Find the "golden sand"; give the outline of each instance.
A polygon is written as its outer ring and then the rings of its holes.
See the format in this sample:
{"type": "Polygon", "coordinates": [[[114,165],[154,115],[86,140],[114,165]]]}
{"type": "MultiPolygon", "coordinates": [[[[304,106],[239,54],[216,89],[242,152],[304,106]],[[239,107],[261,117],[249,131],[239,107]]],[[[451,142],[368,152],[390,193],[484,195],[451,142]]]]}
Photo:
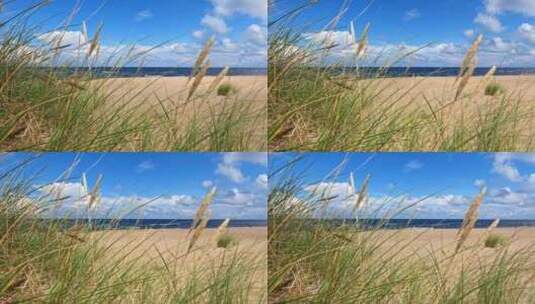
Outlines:
{"type": "Polygon", "coordinates": [[[189,242],[188,235],[189,229],[148,229],[100,231],[94,233],[94,237],[102,238],[102,246],[111,246],[107,253],[115,257],[128,253],[127,259],[140,259],[144,263],[162,266],[162,255],[180,277],[186,278],[189,272],[195,271],[199,273],[211,273],[224,259],[228,260],[236,254],[240,255],[240,259],[251,273],[253,280],[251,296],[254,299],[262,299],[266,298],[267,278],[267,227],[241,228],[231,228],[227,230],[239,243],[226,249],[217,248],[214,237],[217,229],[205,229],[190,254],[186,254],[189,242]]]}

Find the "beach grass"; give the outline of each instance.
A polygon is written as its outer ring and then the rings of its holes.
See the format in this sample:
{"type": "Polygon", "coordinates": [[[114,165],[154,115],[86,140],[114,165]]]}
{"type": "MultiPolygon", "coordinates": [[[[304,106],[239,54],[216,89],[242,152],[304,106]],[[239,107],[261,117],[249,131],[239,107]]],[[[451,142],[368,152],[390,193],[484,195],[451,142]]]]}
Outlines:
{"type": "Polygon", "coordinates": [[[508,244],[510,240],[505,236],[498,234],[491,234],[487,236],[485,240],[485,246],[491,248],[495,248],[507,245],[508,244]]]}
{"type": "MultiPolygon", "coordinates": [[[[309,185],[303,183],[303,176],[309,176],[309,169],[296,169],[302,159],[291,159],[279,163],[270,177],[269,214],[269,243],[268,255],[269,275],[268,290],[271,303],[461,303],[532,303],[535,298],[535,287],[532,282],[535,275],[534,244],[515,246],[515,240],[496,248],[488,248],[478,236],[486,235],[474,228],[479,206],[485,204],[484,191],[474,199],[456,236],[447,241],[430,242],[429,235],[434,229],[388,228],[388,220],[404,211],[410,212],[416,205],[409,206],[401,204],[402,198],[396,198],[383,203],[387,205],[356,208],[350,217],[341,217],[336,208],[329,206],[337,199],[347,200],[356,205],[360,196],[368,196],[363,192],[364,187],[352,187],[356,195],[348,194],[347,198],[335,197],[328,191],[310,191],[309,185]]],[[[332,182],[339,181],[338,173],[334,173],[321,181],[332,182]]]]}
{"type": "Polygon", "coordinates": [[[431,83],[433,77],[408,77],[404,85],[397,85],[398,80],[389,76],[388,70],[409,60],[421,50],[398,51],[393,54],[387,50],[372,55],[366,51],[369,37],[373,37],[373,24],[366,26],[360,34],[356,33],[353,22],[347,25],[338,23],[342,15],[347,14],[347,7],[342,7],[339,13],[322,27],[324,32],[335,31],[342,34],[345,27],[351,28],[345,44],[326,34],[322,41],[307,39],[310,30],[294,20],[305,11],[314,9],[315,3],[311,2],[288,12],[272,17],[269,27],[268,115],[269,119],[268,137],[270,150],[275,151],[297,150],[302,151],[529,151],[533,148],[532,133],[526,127],[534,118],[535,108],[532,98],[524,96],[524,87],[510,91],[502,90],[493,80],[496,67],[491,67],[485,77],[473,77],[479,49],[483,37],[478,37],[467,51],[463,62],[459,62],[460,74],[442,87],[438,96],[426,92],[426,84],[431,83]],[[339,59],[341,53],[332,54],[341,49],[345,55],[344,59],[339,59]],[[378,67],[370,70],[366,65],[378,67]]]}
{"type": "MultiPolygon", "coordinates": [[[[265,303],[265,287],[261,269],[265,269],[265,257],[236,246],[222,250],[217,248],[216,242],[198,242],[204,232],[197,225],[191,228],[197,232],[195,238],[191,235],[165,250],[153,243],[152,236],[155,232],[148,231],[138,238],[128,238],[129,231],[116,230],[119,218],[112,220],[110,226],[101,227],[95,222],[67,218],[46,219],[51,210],[56,210],[68,198],[63,196],[60,189],[45,195],[41,193],[26,170],[31,158],[5,166],[0,172],[0,303],[265,303]],[[181,246],[189,243],[189,247],[181,246]]],[[[98,185],[87,193],[86,200],[99,203],[98,185]]]]}
{"type": "MultiPolygon", "coordinates": [[[[16,13],[14,18],[5,21],[0,29],[0,149],[7,151],[21,150],[48,151],[253,151],[265,150],[265,135],[254,126],[263,125],[265,110],[251,104],[259,96],[247,96],[232,94],[223,99],[218,99],[213,88],[226,78],[229,68],[224,68],[208,87],[206,73],[210,65],[208,58],[214,43],[213,38],[207,40],[192,69],[191,81],[176,84],[183,93],[178,96],[163,96],[154,92],[154,79],[147,79],[142,87],[129,87],[126,81],[117,86],[115,76],[99,74],[97,68],[104,65],[112,72],[141,62],[162,44],[150,50],[137,50],[136,45],[130,45],[114,50],[106,50],[106,56],[100,41],[105,32],[105,24],[89,30],[94,36],[88,37],[86,24],[65,24],[54,32],[47,29],[47,33],[56,33],[53,40],[48,44],[37,38],[45,31],[29,17],[46,8],[50,1],[39,1],[33,6],[16,13]],[[81,29],[86,37],[77,45],[63,43],[61,31],[81,29]],[[150,96],[154,100],[148,101],[146,96],[150,96]]],[[[65,20],[73,20],[70,13],[65,20]]]]}

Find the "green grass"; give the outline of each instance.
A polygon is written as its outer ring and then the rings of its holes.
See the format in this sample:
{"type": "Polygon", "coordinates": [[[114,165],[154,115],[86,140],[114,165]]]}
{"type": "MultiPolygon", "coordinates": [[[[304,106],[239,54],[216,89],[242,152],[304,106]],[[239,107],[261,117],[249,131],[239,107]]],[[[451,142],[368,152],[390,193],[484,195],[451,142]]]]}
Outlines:
{"type": "MultiPolygon", "coordinates": [[[[90,69],[102,60],[115,71],[126,65],[139,62],[146,53],[134,53],[135,46],[109,59],[99,58],[97,54],[86,55],[87,46],[83,45],[70,53],[80,54],[73,59],[65,60],[58,59],[66,50],[62,45],[46,44],[36,38],[42,31],[39,24],[28,23],[29,16],[46,7],[49,1],[44,0],[17,13],[17,17],[3,24],[0,30],[0,150],[79,151],[251,151],[265,150],[265,134],[260,134],[254,126],[265,119],[265,110],[252,107],[254,96],[241,96],[234,94],[223,100],[212,103],[216,92],[208,92],[202,88],[193,89],[193,81],[181,88],[181,92],[191,92],[191,97],[165,97],[153,95],[154,83],[147,79],[147,86],[140,88],[128,88],[126,83],[120,87],[113,87],[114,81],[113,76],[103,77],[90,69]],[[148,107],[136,106],[133,101],[148,105],[148,101],[144,96],[150,96],[152,105],[148,107]],[[66,68],[75,68],[75,74],[66,68]],[[124,90],[133,94],[118,93],[124,90]]],[[[194,78],[201,73],[198,69],[194,78]]],[[[71,25],[72,29],[81,25],[71,25]]]]}
{"type": "MultiPolygon", "coordinates": [[[[532,303],[535,297],[531,279],[535,274],[535,261],[532,255],[535,244],[514,250],[508,247],[485,255],[481,244],[468,244],[455,253],[455,243],[442,247],[427,246],[422,248],[422,242],[415,244],[426,232],[414,231],[405,235],[402,230],[385,229],[383,221],[371,225],[362,220],[333,223],[338,213],[329,207],[333,196],[328,193],[312,193],[304,189],[309,185],[302,184],[302,176],[309,174],[310,167],[304,171],[297,171],[295,164],[303,160],[292,159],[281,163],[273,169],[274,175],[270,176],[269,219],[268,267],[269,271],[268,290],[271,303],[416,303],[532,303]]],[[[362,209],[355,212],[351,218],[363,219],[385,211],[390,218],[398,214],[402,198],[395,198],[384,203],[388,209],[378,213],[374,210],[362,209]]],[[[338,172],[321,180],[327,182],[340,182],[337,178],[338,172]]]]}
{"type": "Polygon", "coordinates": [[[496,83],[490,83],[492,84],[488,84],[485,88],[485,95],[490,96],[495,96],[498,94],[504,93],[505,91],[505,89],[500,84],[496,83]]]}
{"type": "Polygon", "coordinates": [[[218,237],[216,241],[217,241],[217,247],[220,248],[225,248],[225,249],[238,244],[238,240],[234,237],[231,235],[227,234],[223,234],[218,237]]]}
{"type": "MultiPolygon", "coordinates": [[[[414,53],[402,53],[386,58],[386,54],[378,58],[363,57],[354,59],[349,68],[347,61],[341,62],[333,61],[331,46],[326,43],[313,43],[303,38],[302,33],[311,31],[293,20],[305,9],[316,9],[312,3],[273,20],[269,27],[268,114],[269,119],[268,136],[269,149],[273,151],[297,150],[302,151],[529,151],[533,149],[532,133],[524,127],[534,119],[535,107],[533,101],[522,98],[520,92],[509,92],[505,94],[497,94],[493,100],[486,100],[479,90],[464,89],[459,99],[455,99],[457,83],[452,87],[444,87],[442,96],[424,96],[415,86],[420,83],[425,87],[426,79],[415,80],[413,84],[398,88],[393,88],[392,79],[386,78],[388,69],[406,59],[410,60],[414,53]],[[362,66],[369,62],[385,62],[378,70],[370,70],[362,66]]],[[[469,83],[477,84],[479,80],[472,78],[469,83]]],[[[370,35],[373,36],[373,23],[370,28],[370,35]]],[[[323,30],[339,30],[328,27],[323,30]]],[[[333,22],[339,26],[347,26],[333,22]]]]}
{"type": "Polygon", "coordinates": [[[489,234],[485,239],[484,243],[485,247],[494,248],[501,247],[506,245],[510,243],[510,241],[506,236],[498,234],[489,234]]]}
{"type": "Polygon", "coordinates": [[[230,84],[223,84],[219,86],[217,91],[217,95],[222,96],[228,96],[237,92],[237,89],[230,84]]]}
{"type": "Polygon", "coordinates": [[[151,239],[143,237],[126,244],[122,240],[123,236],[118,236],[107,230],[94,231],[102,227],[90,228],[87,222],[72,223],[63,218],[54,221],[39,219],[50,208],[57,208],[61,199],[39,195],[35,188],[35,181],[27,176],[33,176],[26,170],[32,159],[10,164],[3,163],[0,172],[0,303],[239,303],[261,303],[265,301],[261,286],[255,286],[259,269],[265,267],[258,256],[238,249],[226,250],[201,265],[192,264],[189,255],[194,254],[205,255],[200,251],[217,249],[215,242],[211,245],[197,245],[190,254],[177,249],[158,253],[155,257],[146,258],[144,248],[153,249],[151,239]]]}

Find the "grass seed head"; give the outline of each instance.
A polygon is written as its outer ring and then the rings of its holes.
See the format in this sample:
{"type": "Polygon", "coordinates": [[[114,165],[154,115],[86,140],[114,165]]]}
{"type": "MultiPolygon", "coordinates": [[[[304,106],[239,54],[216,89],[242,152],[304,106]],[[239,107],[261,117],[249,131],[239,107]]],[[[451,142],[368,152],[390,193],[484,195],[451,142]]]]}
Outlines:
{"type": "Polygon", "coordinates": [[[460,249],[468,237],[471,232],[474,228],[479,215],[479,209],[483,201],[484,196],[487,188],[483,188],[479,194],[474,200],[467,211],[461,226],[458,232],[458,236],[457,245],[455,251],[456,253],[460,249]]]}
{"type": "Polygon", "coordinates": [[[207,91],[209,93],[213,92],[218,86],[224,78],[228,73],[229,69],[229,67],[228,66],[224,68],[212,82],[209,87],[207,91]]]}
{"type": "Polygon", "coordinates": [[[228,225],[230,221],[230,219],[228,218],[226,219],[225,219],[219,227],[218,227],[214,238],[216,242],[222,235],[226,234],[228,225]]]}
{"type": "Polygon", "coordinates": [[[365,180],[356,198],[355,203],[353,209],[353,214],[364,206],[367,200],[368,194],[368,188],[370,177],[370,175],[367,175],[365,180]]]}
{"type": "Polygon", "coordinates": [[[480,34],[474,41],[471,46],[468,50],[465,56],[461,65],[459,73],[457,79],[461,77],[467,72],[468,72],[472,64],[474,63],[477,52],[484,36],[480,34]]]}
{"type": "Polygon", "coordinates": [[[210,52],[215,43],[215,37],[211,36],[206,42],[203,48],[200,52],[193,66],[192,73],[190,77],[190,79],[196,75],[202,68],[206,66],[205,63],[210,52]]]}
{"type": "Polygon", "coordinates": [[[190,88],[188,93],[187,100],[189,101],[196,91],[200,85],[202,81],[202,80],[206,74],[210,65],[210,61],[208,60],[205,64],[195,76],[194,80],[190,88]]]}
{"type": "Polygon", "coordinates": [[[365,28],[362,34],[361,38],[359,42],[356,50],[356,54],[357,58],[359,58],[363,56],[366,50],[368,43],[368,35],[370,24],[371,23],[368,23],[365,28]]]}
{"type": "Polygon", "coordinates": [[[97,53],[97,57],[100,50],[100,37],[103,24],[101,23],[98,27],[94,37],[91,41],[88,51],[87,57],[89,58],[90,57],[95,53],[97,53]]]}
{"type": "Polygon", "coordinates": [[[201,202],[198,209],[197,210],[191,226],[190,231],[196,228],[203,218],[204,218],[209,206],[212,202],[216,192],[216,187],[212,187],[212,188],[205,196],[201,202]]]}

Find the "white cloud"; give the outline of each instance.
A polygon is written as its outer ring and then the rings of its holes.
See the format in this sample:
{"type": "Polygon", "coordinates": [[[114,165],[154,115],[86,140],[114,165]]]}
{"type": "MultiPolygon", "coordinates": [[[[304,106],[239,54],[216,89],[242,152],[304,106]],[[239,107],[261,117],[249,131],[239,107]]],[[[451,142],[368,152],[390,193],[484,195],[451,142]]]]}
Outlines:
{"type": "Polygon", "coordinates": [[[240,46],[232,41],[230,38],[223,38],[221,42],[222,50],[222,51],[227,52],[235,52],[239,50],[240,46]]]}
{"type": "Polygon", "coordinates": [[[485,180],[480,179],[476,179],[474,182],[474,186],[478,188],[483,188],[486,184],[485,180]]]}
{"type": "Polygon", "coordinates": [[[53,47],[70,45],[72,47],[77,47],[87,42],[84,37],[81,31],[54,31],[42,34],[36,37],[42,41],[53,46],[53,47]]]}
{"type": "Polygon", "coordinates": [[[245,33],[245,37],[246,41],[248,41],[256,45],[263,46],[265,46],[267,42],[266,29],[265,27],[262,27],[256,24],[252,24],[246,29],[245,33]]]}
{"type": "Polygon", "coordinates": [[[213,181],[209,180],[204,180],[202,183],[202,187],[205,188],[210,188],[214,185],[213,181]]]}
{"type": "Polygon", "coordinates": [[[214,16],[210,15],[206,15],[201,19],[201,24],[205,25],[211,29],[215,32],[221,34],[228,32],[228,28],[225,21],[221,18],[214,16]]]}
{"type": "Polygon", "coordinates": [[[352,37],[348,31],[321,31],[319,32],[308,32],[302,34],[303,38],[310,41],[315,44],[319,44],[327,46],[333,46],[335,45],[340,46],[344,46],[348,44],[352,37]]]}
{"type": "Polygon", "coordinates": [[[155,164],[150,160],[146,160],[137,165],[136,170],[139,172],[143,172],[155,169],[155,164]]]}
{"type": "MultiPolygon", "coordinates": [[[[87,202],[81,198],[82,187],[80,183],[56,183],[40,188],[41,193],[54,197],[63,197],[61,203],[54,208],[49,208],[45,216],[51,217],[86,218],[90,216],[94,218],[112,218],[177,219],[192,218],[196,211],[202,198],[184,194],[177,194],[154,198],[133,195],[129,196],[103,196],[97,206],[89,212],[87,208],[87,202]],[[61,189],[61,195],[58,195],[57,189],[61,189]]],[[[265,218],[266,212],[267,199],[265,194],[248,192],[234,188],[216,196],[215,200],[209,208],[213,218],[251,218],[258,219],[265,218]]],[[[35,205],[40,202],[32,201],[35,205]]]]}
{"type": "Polygon", "coordinates": [[[244,162],[254,164],[266,166],[267,164],[267,153],[260,152],[258,153],[251,153],[233,152],[223,153],[223,162],[227,164],[231,164],[242,163],[244,162]]]}
{"type": "Polygon", "coordinates": [[[527,23],[523,23],[518,27],[518,31],[521,37],[522,37],[528,41],[530,43],[535,44],[535,25],[534,25],[527,23]]]}
{"type": "Polygon", "coordinates": [[[41,187],[40,191],[47,195],[50,195],[57,198],[65,197],[69,197],[79,199],[84,195],[84,189],[81,183],[77,182],[75,183],[61,182],[52,183],[41,187]]]}
{"type": "Polygon", "coordinates": [[[154,15],[153,14],[151,10],[143,10],[139,12],[138,12],[134,18],[136,22],[138,22],[153,18],[154,15]]]}
{"type": "Polygon", "coordinates": [[[258,187],[265,190],[268,188],[268,178],[267,174],[262,174],[258,175],[255,182],[258,187]]]}
{"type": "Polygon", "coordinates": [[[497,33],[501,32],[505,29],[504,28],[501,23],[495,16],[482,13],[478,13],[478,14],[474,20],[474,22],[483,26],[492,32],[497,33]]]}
{"type": "Polygon", "coordinates": [[[237,13],[245,14],[250,16],[260,18],[265,20],[267,17],[267,0],[209,0],[213,4],[215,13],[225,16],[230,16],[237,13]]]}
{"type": "Polygon", "coordinates": [[[219,163],[216,170],[216,174],[222,175],[228,178],[232,181],[236,183],[242,183],[246,179],[245,177],[239,168],[231,164],[223,163],[219,163]]]}
{"type": "Polygon", "coordinates": [[[485,7],[487,12],[491,14],[499,14],[507,12],[517,13],[522,14],[528,16],[535,16],[535,1],[531,0],[484,0],[485,7]]]}
{"type": "Polygon", "coordinates": [[[409,172],[412,171],[418,170],[424,167],[423,163],[418,160],[412,160],[410,161],[404,165],[405,170],[409,172]]]}
{"type": "Polygon", "coordinates": [[[316,184],[312,184],[305,187],[304,190],[313,194],[326,197],[339,199],[343,201],[347,199],[352,195],[354,191],[349,183],[345,182],[321,182],[316,184]]]}
{"type": "Polygon", "coordinates": [[[194,37],[198,39],[202,39],[204,36],[204,31],[200,30],[196,30],[192,33],[193,37],[194,37]]]}
{"type": "Polygon", "coordinates": [[[473,29],[468,29],[464,31],[464,35],[468,38],[472,38],[473,37],[475,32],[474,31],[473,29]]]}
{"type": "Polygon", "coordinates": [[[248,192],[244,192],[236,188],[233,188],[225,193],[224,195],[217,200],[220,203],[232,205],[254,205],[252,204],[256,201],[256,197],[255,194],[248,192]]]}
{"type": "Polygon", "coordinates": [[[412,9],[406,12],[405,13],[403,19],[406,21],[408,21],[419,18],[421,15],[421,14],[418,9],[412,9]]]}
{"type": "Polygon", "coordinates": [[[493,167],[493,172],[497,173],[501,175],[511,181],[516,182],[521,181],[522,178],[518,170],[511,162],[511,155],[507,153],[497,153],[494,158],[493,167]]]}

